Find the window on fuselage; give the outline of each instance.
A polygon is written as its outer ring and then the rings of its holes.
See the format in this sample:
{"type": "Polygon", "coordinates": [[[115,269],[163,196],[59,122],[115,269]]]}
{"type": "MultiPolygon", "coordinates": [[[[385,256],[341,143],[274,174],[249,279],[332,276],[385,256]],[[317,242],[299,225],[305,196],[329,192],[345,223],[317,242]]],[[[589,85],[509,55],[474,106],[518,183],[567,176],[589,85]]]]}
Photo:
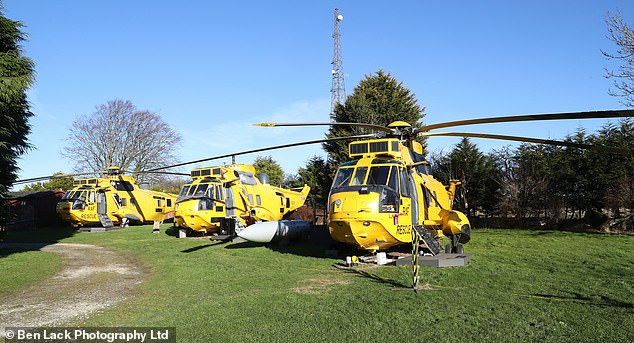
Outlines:
{"type": "Polygon", "coordinates": [[[72,191],[67,191],[62,198],[61,201],[71,201],[75,199],[75,196],[77,192],[70,190],[72,191]]]}
{"type": "Polygon", "coordinates": [[[77,200],[85,202],[87,197],[87,192],[85,191],[80,191],[82,192],[77,192],[79,193],[75,200],[77,200]]]}
{"type": "Polygon", "coordinates": [[[352,186],[356,185],[360,185],[364,184],[365,177],[367,173],[367,167],[358,167],[355,172],[354,177],[350,185],[352,186]]]}
{"type": "Polygon", "coordinates": [[[187,185],[184,185],[179,194],[179,197],[184,196],[187,194],[191,186],[189,184],[185,184],[187,185]]]}
{"type": "Polygon", "coordinates": [[[201,196],[205,195],[206,192],[209,185],[210,184],[204,183],[202,183],[198,185],[194,194],[194,196],[201,196]]]}
{"type": "Polygon", "coordinates": [[[337,173],[333,182],[333,187],[331,188],[335,189],[347,186],[354,171],[354,168],[340,168],[337,172],[337,173]]]}
{"type": "Polygon", "coordinates": [[[195,192],[196,188],[195,185],[192,185],[189,190],[187,194],[187,196],[193,196],[195,192]]]}
{"type": "Polygon", "coordinates": [[[390,170],[390,166],[372,166],[369,171],[366,183],[368,185],[386,185],[387,183],[390,170]]]}
{"type": "Polygon", "coordinates": [[[391,170],[388,183],[388,186],[397,192],[399,191],[398,176],[397,168],[396,167],[392,167],[391,170]]]}
{"type": "Polygon", "coordinates": [[[405,196],[406,197],[410,197],[411,195],[410,189],[411,189],[408,177],[407,172],[404,168],[399,168],[400,182],[401,188],[400,186],[401,195],[405,196]]]}
{"type": "Polygon", "coordinates": [[[249,172],[237,171],[241,183],[246,185],[250,185],[254,186],[257,185],[256,179],[254,175],[249,172]]]}
{"type": "Polygon", "coordinates": [[[134,187],[130,182],[126,181],[111,181],[111,185],[118,191],[133,191],[134,189],[134,187]]]}
{"type": "Polygon", "coordinates": [[[223,188],[217,185],[213,188],[215,188],[215,199],[218,200],[224,200],[224,195],[223,188]]]}

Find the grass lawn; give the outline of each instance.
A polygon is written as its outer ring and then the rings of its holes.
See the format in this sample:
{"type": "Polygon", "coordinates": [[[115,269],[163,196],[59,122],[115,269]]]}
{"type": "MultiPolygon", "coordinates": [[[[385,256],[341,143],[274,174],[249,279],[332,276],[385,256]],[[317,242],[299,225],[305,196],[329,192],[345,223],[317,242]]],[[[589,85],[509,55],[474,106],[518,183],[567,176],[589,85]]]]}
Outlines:
{"type": "Polygon", "coordinates": [[[36,282],[50,277],[61,269],[61,258],[57,255],[53,253],[40,251],[25,251],[21,250],[0,248],[0,298],[1,298],[36,282]]]}
{"type": "MultiPolygon", "coordinates": [[[[634,334],[634,236],[566,233],[549,231],[475,230],[465,252],[475,254],[468,267],[441,269],[421,268],[421,282],[428,288],[417,293],[403,288],[411,286],[411,267],[364,267],[349,271],[335,268],[342,260],[323,257],[325,246],[304,243],[285,247],[269,247],[244,243],[217,244],[204,239],[180,239],[164,234],[151,234],[151,226],[141,226],[101,233],[78,233],[60,240],[66,242],[100,244],[142,260],[151,266],[151,275],[131,301],[90,316],[87,320],[70,324],[85,326],[148,326],[177,327],[177,341],[267,342],[272,341],[366,342],[370,341],[417,342],[429,340],[445,342],[468,341],[633,341],[634,334]]],[[[39,267],[38,252],[9,255],[0,259],[0,270],[24,263],[21,256],[25,256],[33,268],[39,267]]],[[[21,274],[9,273],[7,281],[13,283],[22,278],[21,274]]],[[[26,240],[17,234],[5,240],[26,240]]]]}

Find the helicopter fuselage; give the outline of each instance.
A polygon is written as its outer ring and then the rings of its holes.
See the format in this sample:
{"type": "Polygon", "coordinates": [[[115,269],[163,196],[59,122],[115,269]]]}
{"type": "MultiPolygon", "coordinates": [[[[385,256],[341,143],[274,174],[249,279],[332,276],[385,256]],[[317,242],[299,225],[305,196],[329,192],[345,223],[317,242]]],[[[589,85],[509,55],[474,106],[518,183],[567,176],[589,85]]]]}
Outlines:
{"type": "Polygon", "coordinates": [[[62,220],[76,226],[90,226],[103,224],[100,214],[109,219],[114,225],[118,225],[125,221],[144,223],[156,221],[163,221],[174,209],[176,196],[171,194],[138,188],[133,177],[121,175],[113,171],[113,174],[103,178],[92,178],[75,180],[72,189],[68,190],[56,206],[56,211],[62,220]]]}
{"type": "Polygon", "coordinates": [[[192,181],[184,185],[177,200],[176,221],[179,226],[201,232],[212,233],[220,230],[222,218],[234,218],[238,227],[245,227],[261,221],[271,221],[283,219],[304,204],[308,192],[310,188],[306,185],[300,192],[273,186],[262,182],[255,177],[255,169],[252,165],[233,164],[229,166],[193,169],[191,173],[192,181]]]}
{"type": "MultiPolygon", "coordinates": [[[[98,216],[97,201],[97,194],[98,190],[109,185],[109,180],[104,178],[88,178],[74,181],[72,189],[68,190],[56,205],[56,212],[62,220],[75,226],[89,226],[100,225],[100,221],[98,216]]],[[[108,216],[113,223],[118,224],[120,223],[118,218],[109,212],[108,216]]],[[[114,206],[114,201],[111,201],[111,206],[114,206]]]]}
{"type": "MultiPolygon", "coordinates": [[[[350,144],[350,157],[359,158],[340,165],[332,185],[329,197],[329,230],[333,239],[369,251],[384,250],[400,244],[411,243],[413,226],[417,225],[427,227],[438,239],[447,236],[456,236],[462,244],[468,242],[470,235],[470,225],[465,215],[452,209],[453,197],[458,181],[450,181],[450,186],[445,186],[430,175],[427,166],[413,159],[409,147],[405,146],[397,139],[389,138],[354,142],[350,144]]],[[[414,144],[412,149],[421,148],[414,144]]]]}

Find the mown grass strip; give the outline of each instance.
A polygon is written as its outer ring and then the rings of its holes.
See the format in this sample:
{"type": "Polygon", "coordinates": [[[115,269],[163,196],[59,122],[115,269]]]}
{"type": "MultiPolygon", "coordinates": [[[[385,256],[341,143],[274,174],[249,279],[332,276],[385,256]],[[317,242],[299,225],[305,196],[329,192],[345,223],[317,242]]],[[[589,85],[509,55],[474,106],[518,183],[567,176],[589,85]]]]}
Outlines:
{"type": "Polygon", "coordinates": [[[284,247],[269,247],[246,243],[220,244],[201,239],[180,239],[164,234],[152,234],[150,225],[96,234],[81,233],[61,239],[66,242],[101,244],[151,264],[152,275],[140,288],[134,299],[73,324],[87,326],[176,326],[179,341],[326,341],[330,342],[387,341],[414,342],[429,340],[444,342],[471,341],[599,341],[632,340],[634,329],[634,236],[567,233],[553,231],[475,230],[466,251],[475,254],[468,267],[443,269],[422,268],[420,283],[428,288],[418,292],[398,291],[411,285],[410,268],[393,266],[342,270],[334,267],[342,260],[326,257],[324,253],[327,247],[308,243],[284,247]]]}

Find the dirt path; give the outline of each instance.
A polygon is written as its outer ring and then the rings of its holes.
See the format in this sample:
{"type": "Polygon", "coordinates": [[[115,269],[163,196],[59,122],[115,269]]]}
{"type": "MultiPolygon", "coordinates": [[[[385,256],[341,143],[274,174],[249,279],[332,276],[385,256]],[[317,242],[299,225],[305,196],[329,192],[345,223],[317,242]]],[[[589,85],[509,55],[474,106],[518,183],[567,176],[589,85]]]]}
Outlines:
{"type": "Polygon", "coordinates": [[[0,332],[4,332],[5,326],[45,326],[60,325],[72,318],[84,317],[97,310],[119,303],[130,296],[134,288],[142,282],[145,274],[142,268],[136,263],[111,250],[95,245],[59,243],[44,246],[31,244],[7,244],[0,244],[0,247],[15,247],[25,249],[38,249],[60,255],[63,261],[62,270],[50,278],[37,283],[9,296],[0,298],[0,332]]]}

